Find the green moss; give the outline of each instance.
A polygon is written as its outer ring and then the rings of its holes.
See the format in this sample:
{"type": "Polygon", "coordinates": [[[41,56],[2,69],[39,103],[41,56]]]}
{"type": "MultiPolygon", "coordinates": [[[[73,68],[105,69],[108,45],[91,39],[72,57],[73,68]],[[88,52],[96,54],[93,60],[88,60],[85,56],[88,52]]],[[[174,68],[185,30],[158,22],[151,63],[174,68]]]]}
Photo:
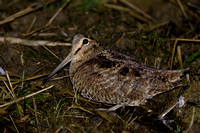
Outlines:
{"type": "Polygon", "coordinates": [[[166,46],[166,39],[162,37],[158,33],[154,32],[141,32],[141,33],[135,36],[134,38],[140,38],[137,40],[139,40],[136,45],[137,50],[138,49],[140,48],[144,49],[146,57],[148,58],[148,65],[153,65],[155,60],[155,57],[160,57],[164,62],[164,60],[167,61],[171,55],[171,51],[168,51],[168,46],[166,46]]]}
{"type": "Polygon", "coordinates": [[[149,50],[150,50],[155,47],[156,49],[159,48],[163,47],[166,43],[166,40],[158,35],[158,33],[154,32],[153,32],[149,34],[147,34],[143,32],[141,32],[140,36],[144,36],[144,38],[140,37],[140,39],[137,45],[139,47],[141,45],[142,45],[149,50]]]}

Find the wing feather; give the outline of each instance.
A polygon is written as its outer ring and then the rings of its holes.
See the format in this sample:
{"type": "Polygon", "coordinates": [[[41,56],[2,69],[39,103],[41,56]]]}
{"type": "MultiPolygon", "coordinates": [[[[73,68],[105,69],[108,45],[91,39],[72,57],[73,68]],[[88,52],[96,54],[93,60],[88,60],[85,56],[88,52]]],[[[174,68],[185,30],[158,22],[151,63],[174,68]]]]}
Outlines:
{"type": "Polygon", "coordinates": [[[166,80],[166,77],[162,76],[162,72],[156,69],[148,67],[140,63],[136,60],[124,55],[111,52],[104,52],[97,55],[83,63],[75,70],[77,71],[72,72],[71,77],[72,82],[75,87],[84,97],[95,101],[112,104],[116,104],[125,103],[128,105],[133,106],[138,105],[145,104],[146,100],[158,94],[174,88],[174,87],[170,82],[166,80]]]}

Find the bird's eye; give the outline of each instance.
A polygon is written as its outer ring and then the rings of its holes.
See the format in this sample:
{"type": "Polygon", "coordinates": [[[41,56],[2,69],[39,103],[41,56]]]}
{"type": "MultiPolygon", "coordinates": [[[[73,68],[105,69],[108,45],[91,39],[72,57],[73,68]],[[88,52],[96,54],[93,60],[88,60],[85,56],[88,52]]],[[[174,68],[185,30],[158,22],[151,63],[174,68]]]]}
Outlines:
{"type": "Polygon", "coordinates": [[[84,39],[83,42],[84,46],[85,45],[89,43],[88,39],[84,39]]]}

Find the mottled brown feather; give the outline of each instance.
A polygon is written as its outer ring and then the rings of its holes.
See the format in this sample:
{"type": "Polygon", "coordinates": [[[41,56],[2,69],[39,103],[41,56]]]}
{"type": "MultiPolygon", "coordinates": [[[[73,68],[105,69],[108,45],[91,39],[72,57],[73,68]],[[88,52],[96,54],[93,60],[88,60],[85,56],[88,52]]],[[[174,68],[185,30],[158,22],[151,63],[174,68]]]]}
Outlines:
{"type": "Polygon", "coordinates": [[[156,95],[170,90],[176,87],[181,85],[180,80],[180,76],[182,76],[184,72],[188,71],[190,69],[176,70],[160,70],[150,67],[146,66],[135,59],[128,56],[107,50],[103,48],[92,38],[88,36],[79,34],[74,37],[72,44],[72,51],[64,61],[44,80],[46,80],[56,73],[60,69],[65,65],[71,61],[70,66],[70,78],[74,88],[79,93],[84,97],[94,101],[111,104],[123,104],[131,106],[137,106],[142,105],[146,103],[146,99],[149,99],[156,95]]]}
{"type": "MultiPolygon", "coordinates": [[[[182,75],[183,70],[175,70],[171,71],[167,70],[158,70],[144,65],[140,63],[136,60],[124,55],[113,52],[107,50],[103,50],[102,52],[96,54],[96,55],[80,64],[75,71],[71,71],[70,77],[73,84],[78,91],[83,97],[96,101],[111,104],[125,104],[131,106],[137,106],[143,104],[145,104],[146,100],[160,93],[171,90],[175,87],[168,79],[175,75],[179,76],[182,75]]],[[[71,66],[77,65],[72,63],[71,66]]]]}

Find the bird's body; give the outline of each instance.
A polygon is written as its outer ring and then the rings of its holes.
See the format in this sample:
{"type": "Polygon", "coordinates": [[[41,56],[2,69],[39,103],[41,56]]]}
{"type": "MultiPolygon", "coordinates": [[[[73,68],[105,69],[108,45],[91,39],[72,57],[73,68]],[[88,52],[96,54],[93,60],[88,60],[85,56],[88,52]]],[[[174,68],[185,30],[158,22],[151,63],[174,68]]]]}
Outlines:
{"type": "Polygon", "coordinates": [[[160,70],[150,67],[146,66],[134,59],[128,56],[110,51],[103,48],[93,39],[90,38],[90,37],[79,34],[74,37],[72,44],[72,50],[68,57],[46,78],[48,79],[64,66],[71,61],[70,68],[70,78],[74,88],[79,93],[84,97],[91,100],[104,103],[113,104],[124,104],[130,106],[137,106],[145,104],[146,100],[151,98],[156,95],[170,90],[180,85],[180,76],[182,76],[185,71],[188,71],[188,69],[178,70],[160,70]]]}

